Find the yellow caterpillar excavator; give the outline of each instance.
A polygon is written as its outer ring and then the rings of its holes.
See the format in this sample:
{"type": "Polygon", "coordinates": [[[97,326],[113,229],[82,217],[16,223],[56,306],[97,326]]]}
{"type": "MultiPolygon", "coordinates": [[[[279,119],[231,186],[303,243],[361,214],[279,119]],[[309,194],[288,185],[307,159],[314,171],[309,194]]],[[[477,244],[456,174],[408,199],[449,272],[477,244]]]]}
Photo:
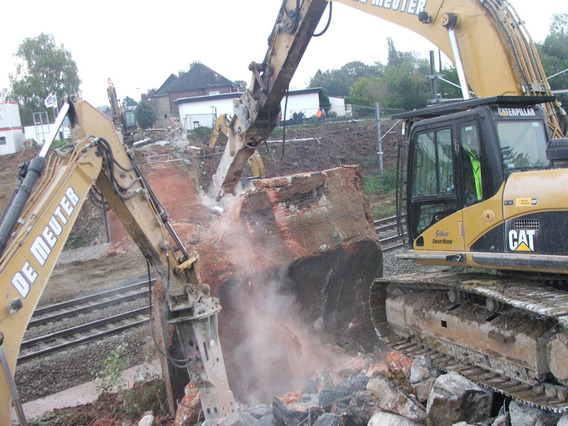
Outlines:
{"type": "MultiPolygon", "coordinates": [[[[406,192],[399,188],[399,212],[405,207],[410,250],[403,256],[420,263],[460,268],[435,274],[380,278],[371,287],[370,309],[378,335],[392,347],[408,355],[428,354],[435,365],[455,371],[514,398],[557,411],[568,410],[568,232],[565,225],[568,209],[564,188],[568,187],[568,169],[558,167],[568,162],[568,140],[562,137],[566,114],[551,92],[537,52],[511,2],[503,0],[333,0],[339,2],[413,30],[433,42],[452,59],[458,71],[464,101],[401,114],[397,117],[405,120],[405,155],[400,155],[399,182],[406,182],[406,192]],[[463,273],[465,267],[477,267],[478,273],[463,273]]],[[[250,88],[236,104],[228,138],[239,148],[227,168],[220,193],[233,192],[246,160],[274,129],[282,97],[326,7],[325,0],[283,1],[263,63],[249,66],[254,74],[250,88]]]]}

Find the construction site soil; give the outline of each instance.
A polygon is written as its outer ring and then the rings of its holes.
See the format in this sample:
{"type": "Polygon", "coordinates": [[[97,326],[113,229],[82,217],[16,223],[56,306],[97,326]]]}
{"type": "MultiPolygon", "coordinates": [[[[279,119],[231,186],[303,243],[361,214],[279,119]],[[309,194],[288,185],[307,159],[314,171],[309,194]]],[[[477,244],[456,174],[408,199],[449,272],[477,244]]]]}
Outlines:
{"type": "MultiPolygon", "coordinates": [[[[286,141],[282,142],[282,130],[277,131],[278,138],[259,149],[269,177],[321,170],[348,164],[359,164],[364,178],[378,175],[377,130],[375,121],[349,121],[338,123],[329,122],[286,128],[286,141]]],[[[129,345],[123,354],[128,366],[138,365],[157,356],[149,331],[145,327],[119,334],[113,337],[31,361],[19,364],[16,371],[16,380],[22,401],[30,401],[93,379],[95,373],[102,370],[112,349],[126,341],[129,345]]],[[[113,244],[106,254],[98,259],[85,261],[82,256],[89,248],[67,252],[67,261],[56,266],[39,305],[47,305],[119,285],[125,281],[145,276],[146,264],[142,255],[129,244],[121,240],[113,244]]],[[[188,140],[178,138],[168,144],[155,144],[136,156],[140,164],[156,162],[157,155],[170,156],[163,163],[176,161],[190,168],[197,168],[199,186],[205,191],[217,166],[222,148],[209,155],[201,154],[207,142],[206,136],[200,140],[194,133],[188,140]]],[[[107,243],[109,239],[101,208],[91,203],[85,203],[66,248],[73,249],[107,243]]],[[[15,185],[15,176],[19,164],[35,155],[38,150],[28,149],[21,153],[0,158],[0,207],[5,206],[15,185]]],[[[393,132],[385,135],[382,141],[384,170],[392,171],[396,161],[396,144],[400,136],[393,132]]],[[[413,270],[415,266],[397,262],[390,253],[384,257],[384,276],[413,270]]],[[[392,192],[377,192],[368,195],[373,209],[395,204],[392,192]]],[[[93,409],[101,419],[109,418],[100,405],[93,409]]],[[[393,122],[382,122],[383,134],[392,127],[393,122]]],[[[160,187],[154,190],[160,198],[160,187]]]]}

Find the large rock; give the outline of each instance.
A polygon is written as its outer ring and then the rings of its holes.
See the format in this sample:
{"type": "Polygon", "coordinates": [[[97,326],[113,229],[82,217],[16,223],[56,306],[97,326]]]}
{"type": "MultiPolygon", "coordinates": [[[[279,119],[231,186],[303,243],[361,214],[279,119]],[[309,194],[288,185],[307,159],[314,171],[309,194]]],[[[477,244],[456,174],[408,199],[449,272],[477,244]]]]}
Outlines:
{"type": "Polygon", "coordinates": [[[402,389],[393,382],[385,377],[380,375],[370,379],[366,387],[371,393],[377,402],[378,406],[382,411],[386,411],[400,415],[416,422],[423,422],[426,418],[426,412],[424,406],[402,391],[402,389]]]}
{"type": "Polygon", "coordinates": [[[382,274],[382,254],[369,206],[364,194],[360,170],[354,166],[257,181],[254,189],[242,195],[214,221],[206,232],[201,232],[201,243],[195,247],[200,254],[200,270],[202,281],[211,285],[213,295],[219,296],[223,309],[220,315],[220,332],[231,386],[237,397],[247,400],[270,401],[272,395],[300,387],[314,370],[346,363],[328,349],[318,338],[337,335],[371,349],[377,343],[377,337],[370,318],[368,302],[370,285],[374,278],[382,274]]]}
{"type": "MultiPolygon", "coordinates": [[[[342,167],[334,169],[254,181],[254,188],[240,195],[217,217],[210,221],[203,197],[198,201],[194,177],[184,176],[185,170],[171,170],[158,164],[148,164],[148,180],[153,183],[173,221],[174,227],[188,250],[199,253],[198,267],[202,282],[209,284],[213,295],[219,298],[223,308],[219,316],[219,331],[231,388],[238,400],[248,403],[270,403],[274,395],[294,389],[302,389],[306,379],[319,369],[339,370],[348,360],[331,349],[337,337],[344,344],[371,349],[379,342],[371,320],[368,303],[370,286],[375,277],[382,275],[382,249],[375,231],[371,209],[364,193],[361,173],[358,167],[342,167]]],[[[113,230],[113,241],[120,236],[113,230]]]]}
{"type": "Polygon", "coordinates": [[[473,423],[484,420],[490,417],[490,412],[493,400],[493,392],[482,387],[462,376],[454,372],[450,372],[437,378],[434,383],[428,399],[427,408],[427,425],[440,426],[451,425],[462,421],[473,423]]]}
{"type": "Polygon", "coordinates": [[[432,366],[430,358],[426,356],[420,356],[415,358],[410,371],[409,381],[416,393],[417,398],[421,403],[426,403],[428,399],[434,381],[440,374],[439,370],[435,367],[432,366]]]}

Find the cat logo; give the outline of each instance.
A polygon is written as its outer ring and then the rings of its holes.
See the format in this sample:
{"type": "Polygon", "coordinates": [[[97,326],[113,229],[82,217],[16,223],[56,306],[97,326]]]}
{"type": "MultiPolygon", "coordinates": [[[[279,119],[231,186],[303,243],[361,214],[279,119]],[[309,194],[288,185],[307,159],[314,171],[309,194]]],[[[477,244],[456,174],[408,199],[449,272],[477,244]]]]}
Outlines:
{"type": "Polygon", "coordinates": [[[525,252],[534,252],[534,237],[536,233],[536,230],[511,229],[508,234],[508,242],[510,251],[525,252]]]}

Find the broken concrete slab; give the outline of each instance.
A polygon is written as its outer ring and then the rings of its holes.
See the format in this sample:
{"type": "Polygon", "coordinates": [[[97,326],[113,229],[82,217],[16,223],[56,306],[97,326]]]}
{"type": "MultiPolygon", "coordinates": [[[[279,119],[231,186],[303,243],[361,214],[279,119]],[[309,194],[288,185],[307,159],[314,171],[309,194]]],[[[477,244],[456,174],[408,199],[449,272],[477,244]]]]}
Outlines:
{"type": "Polygon", "coordinates": [[[430,358],[426,356],[419,356],[415,358],[410,370],[409,381],[416,393],[417,399],[422,403],[426,403],[435,379],[440,376],[440,371],[435,367],[432,366],[430,358]]]}
{"type": "Polygon", "coordinates": [[[424,422],[426,419],[426,411],[424,406],[417,401],[411,398],[412,397],[401,390],[395,383],[383,376],[379,375],[370,379],[367,385],[367,389],[371,392],[381,410],[391,412],[416,422],[424,422]]]}
{"type": "Polygon", "coordinates": [[[490,412],[493,400],[493,392],[478,385],[466,378],[454,372],[450,372],[437,378],[434,383],[428,399],[427,408],[427,424],[439,426],[450,425],[462,421],[473,423],[484,420],[490,417],[490,412]]]}

